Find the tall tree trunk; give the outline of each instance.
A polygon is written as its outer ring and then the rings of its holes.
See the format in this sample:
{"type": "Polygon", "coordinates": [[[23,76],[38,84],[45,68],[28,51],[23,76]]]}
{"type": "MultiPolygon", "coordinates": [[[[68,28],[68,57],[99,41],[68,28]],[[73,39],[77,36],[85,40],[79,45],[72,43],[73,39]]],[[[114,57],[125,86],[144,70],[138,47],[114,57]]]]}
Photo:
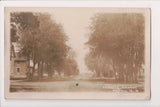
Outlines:
{"type": "Polygon", "coordinates": [[[31,78],[30,65],[30,58],[28,54],[27,59],[27,75],[26,73],[27,77],[27,80],[30,80],[31,78]]]}
{"type": "Polygon", "coordinates": [[[51,64],[48,64],[48,78],[52,78],[52,76],[53,72],[52,74],[51,64]]]}
{"type": "Polygon", "coordinates": [[[118,80],[118,73],[114,62],[113,61],[112,59],[113,72],[114,72],[115,81],[117,82],[118,80]]]}
{"type": "Polygon", "coordinates": [[[136,65],[134,69],[134,82],[137,83],[137,77],[138,79],[137,75],[138,77],[137,73],[139,72],[139,67],[136,65]]]}
{"type": "Polygon", "coordinates": [[[41,64],[42,63],[38,62],[38,80],[41,80],[41,64]]]}
{"type": "Polygon", "coordinates": [[[38,78],[40,81],[43,77],[43,62],[39,62],[38,65],[38,78]]]}
{"type": "Polygon", "coordinates": [[[33,60],[33,68],[31,78],[32,81],[34,78],[35,68],[36,62],[35,64],[35,60],[33,60]]]}
{"type": "Polygon", "coordinates": [[[43,67],[44,65],[42,60],[41,67],[41,71],[40,78],[43,79],[43,67]]]}
{"type": "Polygon", "coordinates": [[[124,69],[123,64],[120,64],[119,69],[119,80],[122,84],[124,81],[124,69]]]}

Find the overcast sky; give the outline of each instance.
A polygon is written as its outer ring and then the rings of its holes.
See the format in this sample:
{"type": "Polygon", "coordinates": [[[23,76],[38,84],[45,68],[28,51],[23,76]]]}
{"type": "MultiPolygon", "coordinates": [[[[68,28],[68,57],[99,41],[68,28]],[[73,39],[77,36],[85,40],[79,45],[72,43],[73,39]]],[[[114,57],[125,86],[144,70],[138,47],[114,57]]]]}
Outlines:
{"type": "Polygon", "coordinates": [[[65,32],[69,38],[68,44],[72,47],[76,54],[76,56],[75,58],[78,64],[78,67],[80,71],[80,73],[84,73],[88,71],[84,61],[85,55],[87,54],[87,50],[88,50],[87,46],[85,46],[85,42],[88,40],[89,28],[88,29],[90,22],[90,18],[95,15],[94,14],[93,12],[82,8],[81,9],[79,8],[56,8],[52,9],[52,13],[51,10],[50,13],[56,21],[57,22],[62,24],[65,32]]]}

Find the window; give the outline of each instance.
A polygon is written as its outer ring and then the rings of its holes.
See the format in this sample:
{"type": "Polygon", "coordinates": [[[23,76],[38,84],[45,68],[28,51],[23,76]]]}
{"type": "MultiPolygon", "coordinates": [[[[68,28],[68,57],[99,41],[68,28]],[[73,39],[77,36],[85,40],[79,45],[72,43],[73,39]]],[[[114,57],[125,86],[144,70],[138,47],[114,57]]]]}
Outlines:
{"type": "Polygon", "coordinates": [[[20,72],[20,68],[17,68],[17,72],[20,72]]]}

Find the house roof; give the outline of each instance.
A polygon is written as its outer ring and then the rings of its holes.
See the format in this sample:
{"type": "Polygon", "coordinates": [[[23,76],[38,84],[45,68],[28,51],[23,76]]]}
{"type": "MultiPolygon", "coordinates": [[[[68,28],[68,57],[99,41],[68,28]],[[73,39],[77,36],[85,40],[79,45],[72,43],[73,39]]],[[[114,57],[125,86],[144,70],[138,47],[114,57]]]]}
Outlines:
{"type": "Polygon", "coordinates": [[[20,47],[18,43],[14,42],[12,42],[13,48],[14,46],[14,51],[17,52],[21,51],[20,50],[20,47]]]}
{"type": "Polygon", "coordinates": [[[26,61],[28,59],[26,57],[20,54],[20,47],[18,43],[14,42],[12,42],[13,50],[11,50],[15,52],[13,52],[14,54],[14,60],[17,61],[26,61]]]}
{"type": "Polygon", "coordinates": [[[20,53],[19,52],[15,52],[15,57],[16,55],[15,60],[16,61],[26,61],[28,59],[24,56],[20,55],[20,53]]]}

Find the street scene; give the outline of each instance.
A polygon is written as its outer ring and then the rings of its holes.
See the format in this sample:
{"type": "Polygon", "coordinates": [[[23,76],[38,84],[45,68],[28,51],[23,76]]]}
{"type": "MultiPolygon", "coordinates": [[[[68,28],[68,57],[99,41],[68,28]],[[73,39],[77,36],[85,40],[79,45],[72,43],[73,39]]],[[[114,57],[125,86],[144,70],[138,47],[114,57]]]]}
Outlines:
{"type": "Polygon", "coordinates": [[[32,92],[113,92],[136,93],[142,93],[146,90],[144,88],[145,80],[145,19],[143,14],[139,13],[108,13],[107,9],[89,8],[48,8],[42,9],[30,8],[22,10],[17,8],[17,11],[10,12],[10,90],[11,93],[32,92]]]}

